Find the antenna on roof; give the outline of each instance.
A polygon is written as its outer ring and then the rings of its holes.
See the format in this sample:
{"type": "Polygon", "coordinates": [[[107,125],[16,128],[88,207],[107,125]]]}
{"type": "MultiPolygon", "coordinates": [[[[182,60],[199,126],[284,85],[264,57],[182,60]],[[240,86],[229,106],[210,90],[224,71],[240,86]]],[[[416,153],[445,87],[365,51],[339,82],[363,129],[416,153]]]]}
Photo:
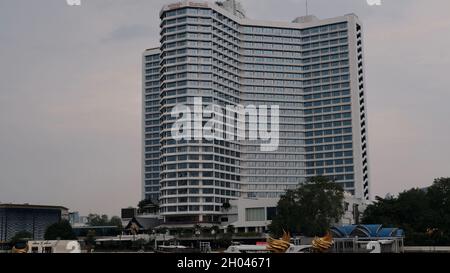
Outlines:
{"type": "Polygon", "coordinates": [[[306,0],[306,16],[310,15],[309,14],[308,7],[308,0],[306,0]]]}

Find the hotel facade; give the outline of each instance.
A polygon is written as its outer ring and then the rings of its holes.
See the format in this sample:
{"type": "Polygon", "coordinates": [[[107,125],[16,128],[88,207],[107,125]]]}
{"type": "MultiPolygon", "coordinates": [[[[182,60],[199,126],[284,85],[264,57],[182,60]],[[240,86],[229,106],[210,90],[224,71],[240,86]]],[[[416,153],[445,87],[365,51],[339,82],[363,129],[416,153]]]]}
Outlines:
{"type": "MultiPolygon", "coordinates": [[[[142,196],[159,202],[161,214],[167,223],[224,223],[224,204],[246,199],[267,201],[272,205],[287,189],[293,189],[311,177],[320,175],[330,177],[356,199],[368,200],[370,194],[366,91],[365,87],[362,25],[355,14],[321,20],[313,16],[298,17],[291,22],[272,22],[247,19],[240,3],[229,0],[215,3],[187,1],[164,6],[160,13],[160,47],[145,50],[143,57],[143,143],[142,196]],[[194,108],[200,97],[202,105],[246,107],[265,105],[278,107],[278,140],[276,149],[263,150],[264,140],[236,139],[191,139],[175,140],[171,133],[178,116],[172,114],[175,106],[182,105],[194,108]]],[[[255,221],[264,221],[268,213],[249,209],[249,217],[255,221]]],[[[248,129],[256,121],[247,116],[244,122],[248,129]]],[[[274,129],[274,124],[267,113],[269,128],[274,129]]],[[[226,111],[222,115],[236,115],[226,111]]]]}

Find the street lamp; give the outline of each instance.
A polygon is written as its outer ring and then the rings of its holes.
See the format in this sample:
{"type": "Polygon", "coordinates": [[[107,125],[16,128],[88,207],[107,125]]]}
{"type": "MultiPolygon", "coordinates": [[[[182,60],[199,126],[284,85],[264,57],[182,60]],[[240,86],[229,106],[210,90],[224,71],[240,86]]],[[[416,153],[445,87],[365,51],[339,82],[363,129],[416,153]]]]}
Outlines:
{"type": "Polygon", "coordinates": [[[154,251],[156,251],[157,247],[157,239],[156,230],[154,229],[152,230],[152,234],[154,237],[154,251]]]}
{"type": "Polygon", "coordinates": [[[216,248],[216,242],[217,244],[216,240],[217,242],[216,237],[216,230],[213,228],[212,227],[211,233],[214,237],[214,245],[216,248]]]}

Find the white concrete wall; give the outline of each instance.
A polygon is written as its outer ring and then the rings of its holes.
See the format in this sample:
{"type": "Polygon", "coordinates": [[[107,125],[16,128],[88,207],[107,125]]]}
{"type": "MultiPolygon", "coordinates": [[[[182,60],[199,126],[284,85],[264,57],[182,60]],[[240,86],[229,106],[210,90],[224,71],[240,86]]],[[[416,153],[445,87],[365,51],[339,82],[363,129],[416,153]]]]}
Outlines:
{"type": "MultiPolygon", "coordinates": [[[[279,199],[278,198],[266,199],[248,199],[247,198],[230,201],[231,208],[227,211],[224,211],[224,217],[228,217],[228,222],[222,222],[222,227],[226,229],[227,226],[232,225],[236,228],[265,228],[272,222],[268,220],[264,221],[246,221],[246,208],[264,208],[266,216],[265,217],[267,220],[267,212],[266,208],[271,207],[276,207],[278,203],[279,199]]],[[[352,196],[351,194],[345,193],[344,202],[348,203],[348,210],[344,214],[341,220],[335,224],[340,225],[355,224],[353,210],[355,204],[359,205],[358,206],[360,215],[361,216],[368,204],[365,200],[352,196]]]]}

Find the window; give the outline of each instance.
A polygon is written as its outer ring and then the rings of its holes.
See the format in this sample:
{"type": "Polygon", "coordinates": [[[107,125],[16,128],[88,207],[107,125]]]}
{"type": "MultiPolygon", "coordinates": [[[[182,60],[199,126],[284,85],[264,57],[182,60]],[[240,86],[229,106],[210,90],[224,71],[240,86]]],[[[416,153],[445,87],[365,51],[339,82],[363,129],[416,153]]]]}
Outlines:
{"type": "Polygon", "coordinates": [[[265,221],[265,209],[263,208],[247,208],[246,211],[246,221],[265,221]]]}

